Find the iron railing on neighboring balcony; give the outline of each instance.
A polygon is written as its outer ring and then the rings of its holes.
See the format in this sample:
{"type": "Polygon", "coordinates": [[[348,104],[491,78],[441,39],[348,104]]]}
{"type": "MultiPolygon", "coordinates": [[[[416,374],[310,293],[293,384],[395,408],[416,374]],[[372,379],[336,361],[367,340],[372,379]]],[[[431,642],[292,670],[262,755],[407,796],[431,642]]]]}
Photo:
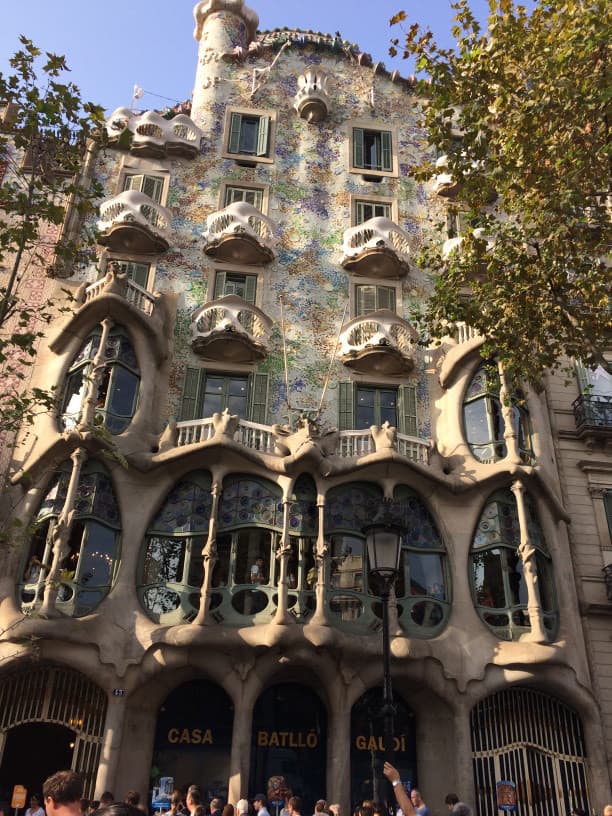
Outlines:
{"type": "Polygon", "coordinates": [[[603,395],[591,394],[581,394],[573,403],[573,407],[576,426],[579,431],[584,429],[605,430],[603,429],[612,430],[612,397],[603,395]]]}

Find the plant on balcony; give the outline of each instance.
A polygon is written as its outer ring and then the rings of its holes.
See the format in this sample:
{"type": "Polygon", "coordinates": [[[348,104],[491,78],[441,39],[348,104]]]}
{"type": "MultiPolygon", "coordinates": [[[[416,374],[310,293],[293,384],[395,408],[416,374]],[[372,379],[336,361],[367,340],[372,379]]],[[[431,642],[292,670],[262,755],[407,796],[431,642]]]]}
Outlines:
{"type": "MultiPolygon", "coordinates": [[[[612,241],[608,190],[610,178],[609,85],[607,62],[609,9],[605,1],[536,2],[531,13],[513,0],[491,0],[488,30],[483,32],[466,0],[457,0],[453,35],[457,49],[443,49],[416,23],[393,41],[392,53],[415,59],[418,73],[426,76],[417,87],[427,102],[422,116],[431,144],[447,157],[448,172],[458,183],[457,206],[467,213],[466,223],[483,229],[482,233],[466,232],[459,251],[444,259],[437,241],[420,261],[438,272],[438,284],[426,315],[429,326],[434,332],[440,320],[464,321],[488,338],[483,355],[496,353],[508,375],[538,381],[543,369],[558,367],[560,355],[581,358],[589,365],[604,364],[602,350],[609,342],[610,316],[608,305],[610,272],[603,260],[612,241]],[[491,207],[486,198],[494,188],[498,193],[497,206],[491,207]]],[[[420,179],[433,179],[437,171],[433,160],[416,171],[420,179]]],[[[390,22],[399,25],[407,16],[401,11],[390,22]]]]}

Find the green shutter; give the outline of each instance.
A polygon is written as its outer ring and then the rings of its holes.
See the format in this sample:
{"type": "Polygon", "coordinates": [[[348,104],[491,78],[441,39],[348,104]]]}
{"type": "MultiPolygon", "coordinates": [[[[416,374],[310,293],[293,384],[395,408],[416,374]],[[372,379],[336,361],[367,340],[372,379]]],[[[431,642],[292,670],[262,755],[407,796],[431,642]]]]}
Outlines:
{"type": "Polygon", "coordinates": [[[259,117],[257,144],[257,150],[256,155],[261,156],[267,156],[269,151],[269,129],[270,119],[266,116],[259,117]]]}
{"type": "Polygon", "coordinates": [[[202,380],[206,377],[203,369],[187,367],[185,376],[180,414],[180,420],[192,420],[198,418],[198,396],[202,380]]]}
{"type": "Polygon", "coordinates": [[[417,436],[416,392],[416,386],[402,386],[399,390],[399,403],[398,408],[399,432],[403,433],[410,436],[417,436]]]}
{"type": "Polygon", "coordinates": [[[256,294],[257,277],[254,275],[246,275],[246,285],[245,300],[250,304],[255,304],[256,294]]]}
{"type": "Polygon", "coordinates": [[[392,160],[392,153],[391,132],[387,131],[381,131],[381,149],[382,153],[381,160],[381,165],[380,169],[386,171],[392,171],[393,167],[392,160]]]}
{"type": "Polygon", "coordinates": [[[364,130],[361,128],[353,128],[353,166],[357,168],[364,168],[364,130]]]}
{"type": "Polygon", "coordinates": [[[352,382],[347,381],[338,383],[338,422],[339,430],[354,430],[354,415],[353,402],[354,388],[352,382]]]}
{"type": "Polygon", "coordinates": [[[268,377],[268,374],[262,373],[253,373],[250,378],[249,399],[249,419],[254,422],[261,424],[267,424],[268,377]]]}
{"type": "Polygon", "coordinates": [[[228,153],[240,153],[240,142],[242,119],[241,114],[236,113],[232,113],[230,119],[230,131],[228,143],[228,153]]]}
{"type": "Polygon", "coordinates": [[[219,299],[225,295],[226,272],[217,271],[216,273],[213,299],[219,299]]]}

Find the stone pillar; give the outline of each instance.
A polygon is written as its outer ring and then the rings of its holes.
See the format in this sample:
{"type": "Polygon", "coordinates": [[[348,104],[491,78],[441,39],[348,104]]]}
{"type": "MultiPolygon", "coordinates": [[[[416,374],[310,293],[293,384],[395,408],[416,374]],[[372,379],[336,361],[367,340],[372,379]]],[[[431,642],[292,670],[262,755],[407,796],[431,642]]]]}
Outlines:
{"type": "Polygon", "coordinates": [[[291,553],[291,547],[288,534],[289,524],[289,499],[286,495],[283,500],[283,530],[276,556],[279,561],[279,577],[277,589],[277,611],[274,620],[275,624],[285,624],[291,622],[292,619],[288,611],[288,574],[287,570],[289,557],[291,553]]]}
{"type": "Polygon", "coordinates": [[[123,731],[114,785],[111,789],[119,799],[129,789],[135,790],[140,793],[142,801],[146,802],[149,794],[150,784],[150,775],[157,722],[157,707],[150,704],[131,706],[126,702],[126,707],[123,731]]]}
{"type": "Polygon", "coordinates": [[[540,643],[546,643],[549,639],[544,626],[542,609],[538,585],[538,577],[536,557],[536,550],[530,539],[527,521],[527,514],[524,497],[525,486],[517,479],[511,488],[516,498],[520,530],[520,544],[518,548],[518,553],[523,563],[524,577],[528,595],[528,610],[530,622],[531,632],[523,636],[523,640],[540,643]]]}
{"type": "Polygon", "coordinates": [[[468,706],[462,706],[454,712],[454,735],[453,744],[455,748],[454,753],[456,765],[456,789],[461,800],[471,804],[474,813],[475,808],[474,772],[473,772],[470,710],[468,706]]]}
{"type": "Polygon", "coordinates": [[[500,380],[500,395],[501,409],[504,422],[504,437],[507,452],[506,456],[512,463],[519,464],[521,461],[518,446],[518,442],[516,430],[514,424],[514,406],[512,402],[512,397],[511,390],[508,385],[507,378],[501,365],[498,365],[499,376],[500,380]]]}
{"type": "Polygon", "coordinates": [[[202,552],[204,560],[204,565],[203,582],[201,590],[200,607],[197,615],[193,622],[194,624],[205,625],[210,623],[209,615],[210,599],[213,573],[217,560],[216,533],[219,502],[222,491],[221,483],[215,480],[211,492],[212,496],[211,515],[209,523],[209,530],[207,542],[202,552]]]}
{"type": "Polygon", "coordinates": [[[327,798],[330,803],[339,803],[341,807],[341,814],[351,814],[350,744],[351,736],[351,708],[346,702],[346,696],[343,694],[343,701],[336,699],[330,707],[328,723],[327,790],[327,798]]]}
{"type": "Polygon", "coordinates": [[[115,696],[111,694],[109,697],[106,718],[104,728],[104,736],[95,788],[95,798],[99,799],[102,793],[107,790],[116,791],[116,777],[120,751],[124,718],[126,709],[126,696],[115,696]]]}
{"type": "Polygon", "coordinates": [[[241,798],[248,796],[248,792],[251,746],[251,736],[252,708],[241,699],[235,706],[232,734],[232,746],[231,750],[228,789],[228,801],[236,802],[241,798]]]}
{"type": "Polygon", "coordinates": [[[325,509],[325,500],[324,496],[319,496],[317,501],[318,515],[318,533],[315,552],[316,576],[315,597],[316,603],[315,612],[311,621],[313,624],[329,626],[326,608],[326,587],[328,583],[329,568],[328,547],[325,538],[324,531],[325,509]]]}

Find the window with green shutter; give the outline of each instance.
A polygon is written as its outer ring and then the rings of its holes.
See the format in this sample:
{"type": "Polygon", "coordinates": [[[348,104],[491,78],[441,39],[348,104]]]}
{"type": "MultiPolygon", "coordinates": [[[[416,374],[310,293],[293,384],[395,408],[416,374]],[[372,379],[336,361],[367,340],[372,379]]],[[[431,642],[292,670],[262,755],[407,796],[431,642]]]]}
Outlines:
{"type": "Polygon", "coordinates": [[[353,167],[367,171],[386,172],[393,172],[392,135],[390,131],[379,131],[356,127],[353,131],[353,167]]]}
{"type": "Polygon", "coordinates": [[[270,116],[232,112],[230,116],[230,123],[227,147],[227,152],[231,154],[264,157],[269,156],[270,138],[270,116]]]}
{"type": "Polygon", "coordinates": [[[249,375],[235,375],[209,371],[202,369],[188,367],[186,371],[181,408],[179,415],[181,421],[212,417],[213,413],[220,413],[227,409],[230,413],[265,425],[267,419],[268,375],[256,373],[249,375]]]}
{"type": "Polygon", "coordinates": [[[124,179],[123,190],[135,190],[143,193],[157,203],[161,203],[164,185],[164,177],[141,174],[128,174],[124,179]]]}
{"type": "Polygon", "coordinates": [[[366,315],[377,311],[381,309],[387,309],[392,311],[396,311],[396,291],[394,287],[371,285],[355,285],[355,316],[366,315]]]}
{"type": "Polygon", "coordinates": [[[403,386],[399,388],[355,385],[351,382],[340,382],[339,387],[339,404],[338,422],[339,430],[359,430],[368,429],[373,425],[380,426],[387,422],[401,433],[411,436],[417,436],[416,386],[403,386]]]}
{"type": "Polygon", "coordinates": [[[409,436],[417,436],[417,409],[416,386],[410,385],[399,387],[398,396],[398,431],[409,436]]]}
{"type": "Polygon", "coordinates": [[[118,262],[122,272],[127,274],[128,279],[131,280],[146,290],[148,283],[151,264],[146,263],[137,262],[131,261],[120,261],[118,262]]]}
{"type": "Polygon", "coordinates": [[[217,271],[215,276],[214,299],[218,299],[227,295],[237,295],[243,298],[247,302],[255,305],[257,282],[257,275],[245,274],[229,271],[217,271]]]}

